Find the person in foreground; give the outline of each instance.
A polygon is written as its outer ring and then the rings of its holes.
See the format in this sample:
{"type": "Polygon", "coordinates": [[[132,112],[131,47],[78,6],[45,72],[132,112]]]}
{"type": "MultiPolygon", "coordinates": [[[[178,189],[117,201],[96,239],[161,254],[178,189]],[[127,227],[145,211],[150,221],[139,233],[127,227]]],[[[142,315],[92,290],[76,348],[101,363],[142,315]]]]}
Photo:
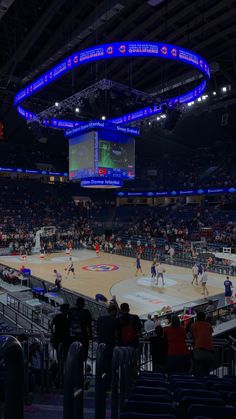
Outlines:
{"type": "Polygon", "coordinates": [[[186,333],[184,327],[181,326],[178,316],[174,315],[171,319],[171,326],[164,328],[164,336],[166,336],[168,344],[167,365],[167,372],[188,372],[190,369],[191,361],[190,356],[190,352],[186,344],[186,333]]]}
{"type": "Polygon", "coordinates": [[[129,304],[123,302],[120,306],[120,315],[118,319],[118,338],[119,346],[130,346],[136,348],[138,348],[139,342],[139,334],[141,333],[142,327],[141,321],[137,315],[130,314],[129,311],[130,311],[129,304]]]}
{"type": "Polygon", "coordinates": [[[213,339],[212,335],[213,333],[213,329],[210,323],[206,321],[206,316],[204,312],[199,312],[196,319],[195,323],[191,325],[191,331],[193,338],[194,342],[193,357],[193,371],[195,375],[207,375],[214,366],[215,360],[215,352],[213,344],[213,339]]]}

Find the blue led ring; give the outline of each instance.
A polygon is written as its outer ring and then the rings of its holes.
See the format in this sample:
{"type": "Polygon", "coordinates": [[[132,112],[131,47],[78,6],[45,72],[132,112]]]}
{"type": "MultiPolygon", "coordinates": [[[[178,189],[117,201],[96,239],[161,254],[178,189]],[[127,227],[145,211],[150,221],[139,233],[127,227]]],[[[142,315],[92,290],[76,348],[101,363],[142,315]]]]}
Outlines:
{"type": "Polygon", "coordinates": [[[84,124],[84,122],[70,121],[55,118],[39,120],[39,117],[34,113],[20,106],[21,102],[55,81],[60,77],[68,73],[73,69],[87,63],[107,59],[126,57],[154,57],[174,60],[191,66],[197,69],[204,77],[203,81],[195,88],[182,95],[171,98],[164,101],[159,105],[152,107],[146,107],[134,112],[123,115],[117,118],[110,118],[108,122],[121,125],[154,115],[162,112],[163,105],[173,108],[177,105],[190,102],[201,96],[205,89],[206,85],[206,79],[210,79],[210,71],[208,63],[200,56],[186,49],[169,44],[157,42],[137,42],[131,41],[129,42],[120,42],[95,46],[75,53],[67,58],[24,88],[24,89],[17,93],[15,97],[14,102],[20,115],[27,120],[37,120],[43,125],[59,129],[72,129],[84,124]]]}

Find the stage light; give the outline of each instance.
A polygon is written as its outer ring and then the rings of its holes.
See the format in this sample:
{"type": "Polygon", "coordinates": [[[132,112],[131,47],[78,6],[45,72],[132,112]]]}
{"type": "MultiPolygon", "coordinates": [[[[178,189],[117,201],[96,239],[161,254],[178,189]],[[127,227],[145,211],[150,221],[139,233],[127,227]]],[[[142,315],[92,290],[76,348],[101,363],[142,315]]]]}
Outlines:
{"type": "Polygon", "coordinates": [[[222,87],[222,92],[227,92],[227,87],[223,86],[225,87],[222,87]]]}
{"type": "Polygon", "coordinates": [[[103,115],[101,118],[102,120],[106,120],[106,116],[103,115]]]}
{"type": "Polygon", "coordinates": [[[160,117],[164,119],[168,116],[164,115],[166,114],[162,114],[160,117]]]}
{"type": "Polygon", "coordinates": [[[55,102],[55,107],[58,107],[59,105],[59,103],[57,102],[55,102]]]}
{"type": "Polygon", "coordinates": [[[215,96],[217,94],[216,91],[213,91],[213,96],[215,96]]]}
{"type": "Polygon", "coordinates": [[[75,108],[75,112],[78,113],[79,113],[79,108],[77,108],[79,107],[75,108]]]}
{"type": "Polygon", "coordinates": [[[197,100],[198,102],[202,102],[200,101],[202,100],[200,96],[197,100]]]}
{"type": "Polygon", "coordinates": [[[187,106],[191,107],[189,106],[192,106],[192,102],[189,102],[188,101],[187,106]]]}
{"type": "Polygon", "coordinates": [[[160,119],[160,117],[155,118],[157,119],[158,122],[160,119]]]}
{"type": "Polygon", "coordinates": [[[151,126],[151,122],[149,120],[148,125],[151,126]]]}

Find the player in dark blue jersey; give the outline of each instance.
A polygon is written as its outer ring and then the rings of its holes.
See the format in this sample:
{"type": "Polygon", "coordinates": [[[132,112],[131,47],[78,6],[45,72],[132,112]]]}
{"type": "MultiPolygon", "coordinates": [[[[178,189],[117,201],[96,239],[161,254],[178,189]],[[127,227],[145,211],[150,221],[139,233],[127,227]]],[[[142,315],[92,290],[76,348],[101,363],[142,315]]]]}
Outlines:
{"type": "Polygon", "coordinates": [[[224,280],[225,294],[225,303],[226,305],[230,304],[232,297],[232,291],[233,285],[229,278],[229,276],[227,276],[225,282],[224,280]]]}
{"type": "Polygon", "coordinates": [[[156,260],[154,259],[151,265],[151,278],[154,282],[156,278],[156,260]]]}
{"type": "Polygon", "coordinates": [[[136,275],[134,276],[138,276],[139,272],[140,273],[143,275],[143,271],[142,271],[140,259],[141,259],[141,254],[137,254],[136,261],[136,275]]]}

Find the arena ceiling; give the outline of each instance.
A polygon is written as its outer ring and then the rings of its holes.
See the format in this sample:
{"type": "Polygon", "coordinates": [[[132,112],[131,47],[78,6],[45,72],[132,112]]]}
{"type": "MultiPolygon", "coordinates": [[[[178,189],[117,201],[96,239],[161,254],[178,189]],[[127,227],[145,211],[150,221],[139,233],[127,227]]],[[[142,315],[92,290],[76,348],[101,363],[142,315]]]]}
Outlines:
{"type": "MultiPolygon", "coordinates": [[[[200,54],[210,63],[212,74],[209,88],[214,90],[225,84],[231,85],[232,91],[235,87],[236,71],[236,0],[71,0],[0,0],[0,118],[4,118],[11,109],[15,92],[68,55],[78,50],[100,43],[123,40],[162,41],[183,46],[200,54]]],[[[161,62],[157,64],[154,59],[146,60],[140,58],[132,61],[113,61],[108,64],[104,63],[88,65],[64,78],[45,94],[41,95],[37,99],[41,107],[51,106],[51,96],[59,100],[105,77],[142,90],[162,95],[164,90],[174,90],[178,81],[178,89],[184,89],[187,78],[194,84],[194,75],[187,68],[175,63],[161,62]]]]}

